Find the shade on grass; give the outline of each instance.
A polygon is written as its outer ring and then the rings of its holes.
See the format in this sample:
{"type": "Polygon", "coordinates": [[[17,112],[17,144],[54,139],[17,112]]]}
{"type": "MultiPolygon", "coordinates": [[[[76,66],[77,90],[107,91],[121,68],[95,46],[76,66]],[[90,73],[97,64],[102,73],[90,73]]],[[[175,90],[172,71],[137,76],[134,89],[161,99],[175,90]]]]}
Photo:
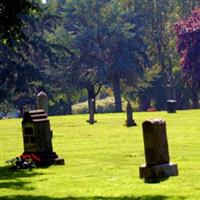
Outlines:
{"type": "Polygon", "coordinates": [[[25,199],[34,200],[38,199],[45,200],[124,200],[146,200],[183,199],[200,199],[200,193],[200,110],[192,110],[188,111],[179,111],[175,114],[168,114],[165,112],[134,113],[134,118],[139,126],[128,128],[123,125],[126,118],[125,113],[117,114],[99,114],[94,117],[99,122],[91,126],[86,122],[88,115],[61,116],[57,117],[50,117],[51,127],[53,131],[53,147],[60,157],[64,158],[66,162],[66,166],[52,166],[48,168],[36,169],[29,171],[24,170],[17,172],[8,171],[6,166],[5,161],[19,155],[23,152],[23,148],[21,126],[21,119],[0,120],[0,199],[27,200],[25,199]],[[178,164],[179,170],[179,177],[172,177],[166,181],[159,184],[145,184],[139,177],[138,167],[144,163],[144,151],[141,125],[144,120],[154,118],[163,118],[167,123],[167,131],[170,155],[171,161],[178,164]]]}

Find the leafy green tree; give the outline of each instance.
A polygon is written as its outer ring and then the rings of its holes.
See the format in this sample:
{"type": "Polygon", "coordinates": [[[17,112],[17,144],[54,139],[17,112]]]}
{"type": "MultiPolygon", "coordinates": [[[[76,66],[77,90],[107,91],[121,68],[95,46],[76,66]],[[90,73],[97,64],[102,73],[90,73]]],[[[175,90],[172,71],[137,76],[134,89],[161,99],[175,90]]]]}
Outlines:
{"type": "Polygon", "coordinates": [[[0,61],[0,74],[1,78],[0,83],[0,98],[2,103],[7,102],[6,105],[11,104],[14,100],[15,95],[19,90],[23,93],[27,85],[27,80],[34,79],[35,74],[36,70],[31,67],[31,63],[27,61],[27,57],[24,54],[26,48],[22,48],[22,43],[26,44],[25,43],[25,36],[23,32],[23,28],[28,18],[34,13],[38,13],[38,7],[34,4],[32,4],[28,1],[1,1],[0,4],[0,52],[1,56],[0,61]],[[30,69],[32,69],[32,73],[30,73],[30,69]]]}
{"type": "Polygon", "coordinates": [[[74,53],[71,57],[71,73],[74,83],[79,87],[87,88],[89,101],[92,97],[94,100],[100,89],[103,84],[113,84],[116,107],[116,111],[121,111],[121,98],[120,79],[126,79],[130,73],[134,76],[131,78],[137,80],[137,77],[142,75],[143,68],[147,65],[147,57],[145,53],[146,46],[142,40],[142,17],[137,15],[132,4],[131,8],[122,2],[115,2],[107,0],[103,1],[90,0],[89,3],[86,1],[67,1],[66,6],[66,16],[64,13],[64,24],[66,35],[68,38],[68,48],[74,53]]]}
{"type": "Polygon", "coordinates": [[[98,11],[101,6],[105,2],[90,1],[89,5],[87,1],[67,1],[66,5],[62,4],[58,10],[59,13],[62,18],[62,26],[59,26],[56,31],[58,37],[53,37],[50,39],[58,41],[59,44],[63,46],[65,45],[65,49],[67,49],[65,56],[65,63],[63,62],[59,68],[64,76],[61,80],[64,82],[63,86],[67,84],[69,89],[70,87],[86,89],[88,94],[88,102],[91,99],[95,99],[102,85],[104,78],[105,74],[103,74],[104,66],[103,60],[99,56],[99,46],[97,38],[97,34],[98,11]],[[92,12],[96,9],[96,13],[92,12]],[[65,12],[61,11],[65,10],[65,12]]]}
{"type": "Polygon", "coordinates": [[[177,60],[177,56],[174,50],[175,48],[175,43],[174,36],[172,30],[172,26],[177,17],[176,14],[177,5],[175,1],[170,0],[165,2],[161,0],[151,1],[142,0],[144,1],[135,0],[135,4],[137,9],[144,17],[146,22],[145,27],[145,33],[144,39],[148,45],[148,54],[151,61],[152,66],[159,66],[160,70],[160,74],[155,76],[155,79],[149,87],[141,87],[139,92],[140,106],[140,110],[147,110],[151,103],[151,101],[155,102],[156,108],[160,110],[165,108],[166,101],[167,97],[168,99],[175,98],[174,93],[174,81],[173,68],[176,64],[177,60]]]}
{"type": "Polygon", "coordinates": [[[9,44],[13,44],[13,40],[21,40],[24,36],[23,32],[21,30],[23,26],[26,21],[26,16],[39,10],[37,5],[34,3],[27,0],[14,0],[16,1],[8,0],[1,0],[0,5],[0,43],[9,44]]]}
{"type": "Polygon", "coordinates": [[[146,52],[147,47],[143,39],[144,30],[143,30],[145,22],[143,17],[138,11],[135,7],[134,3],[126,1],[126,2],[120,1],[122,2],[114,2],[110,8],[105,9],[106,16],[105,20],[106,24],[110,24],[106,28],[101,34],[101,44],[102,50],[105,55],[105,60],[108,65],[108,78],[112,81],[115,99],[116,111],[119,112],[122,110],[121,103],[121,88],[120,86],[123,79],[126,83],[130,82],[130,84],[136,84],[138,79],[143,77],[145,67],[149,66],[149,61],[146,52]]]}
{"type": "Polygon", "coordinates": [[[55,21],[56,17],[52,16],[44,12],[39,14],[34,12],[32,15],[26,16],[26,21],[24,21],[22,32],[24,36],[23,39],[19,42],[12,43],[12,48],[11,48],[5,44],[0,44],[1,57],[1,61],[0,65],[1,67],[0,74],[2,78],[0,81],[1,85],[0,91],[2,100],[9,99],[10,104],[14,104],[20,109],[21,113],[23,110],[23,106],[28,103],[28,104],[35,105],[35,96],[39,90],[43,90],[46,89],[47,76],[43,73],[48,69],[49,64],[53,65],[57,65],[58,56],[55,52],[58,47],[54,44],[49,42],[45,37],[45,33],[50,33],[54,28],[55,21]]]}

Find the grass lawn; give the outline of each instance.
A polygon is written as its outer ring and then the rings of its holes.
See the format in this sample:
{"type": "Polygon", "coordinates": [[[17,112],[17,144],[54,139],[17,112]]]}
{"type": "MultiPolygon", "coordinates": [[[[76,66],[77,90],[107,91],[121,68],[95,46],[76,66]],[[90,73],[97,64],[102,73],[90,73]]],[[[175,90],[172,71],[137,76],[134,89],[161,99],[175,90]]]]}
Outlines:
{"type": "Polygon", "coordinates": [[[60,116],[58,117],[50,117],[51,127],[53,131],[53,146],[54,150],[60,157],[65,159],[66,164],[63,166],[53,166],[46,168],[34,169],[30,171],[26,170],[15,172],[8,170],[5,161],[20,155],[23,151],[22,135],[21,128],[21,119],[16,119],[0,120],[0,200],[81,200],[148,200],[183,199],[200,200],[200,110],[191,110],[187,111],[179,111],[175,114],[168,114],[165,112],[148,112],[134,113],[134,118],[139,126],[128,128],[123,125],[126,117],[125,113],[115,114],[96,114],[95,119],[99,122],[93,125],[86,124],[89,115],[60,116]],[[160,118],[165,120],[167,124],[167,133],[171,162],[178,164],[179,172],[179,177],[172,177],[166,181],[156,184],[146,184],[139,177],[139,166],[144,164],[144,150],[141,124],[145,119],[160,118]]]}

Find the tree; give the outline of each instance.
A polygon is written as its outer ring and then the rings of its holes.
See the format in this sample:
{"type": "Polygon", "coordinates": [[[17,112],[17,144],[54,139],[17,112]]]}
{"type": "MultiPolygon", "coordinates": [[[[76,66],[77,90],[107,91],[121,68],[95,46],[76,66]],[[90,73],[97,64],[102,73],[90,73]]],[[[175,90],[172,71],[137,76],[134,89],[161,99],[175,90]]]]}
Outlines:
{"type": "MultiPolygon", "coordinates": [[[[200,9],[195,9],[189,17],[174,24],[174,30],[177,36],[177,50],[180,56],[180,62],[182,70],[182,74],[185,81],[195,90],[200,88],[200,55],[199,57],[200,51],[200,9]]],[[[198,108],[198,97],[197,92],[193,93],[194,108],[198,108]]]]}
{"type": "Polygon", "coordinates": [[[0,5],[0,52],[1,56],[0,61],[0,74],[1,78],[0,83],[0,94],[1,104],[9,105],[14,101],[13,97],[17,92],[19,88],[22,94],[28,83],[24,80],[34,79],[34,73],[36,70],[32,68],[30,62],[27,61],[27,57],[24,56],[24,51],[20,43],[20,42],[24,42],[26,38],[23,32],[23,28],[30,16],[34,14],[38,14],[40,10],[38,4],[31,2],[27,0],[18,0],[14,1],[8,0],[1,0],[0,5]],[[30,69],[33,69],[32,73],[30,73],[30,69]]]}
{"type": "Polygon", "coordinates": [[[60,1],[53,0],[55,1],[48,1],[44,6],[47,12],[46,19],[41,20],[39,27],[44,27],[40,30],[43,39],[38,41],[36,50],[38,49],[42,50],[36,58],[35,63],[39,60],[47,62],[46,65],[39,63],[38,64],[42,70],[43,74],[45,78],[44,80],[45,90],[48,92],[51,106],[50,105],[50,110],[51,114],[71,114],[72,110],[71,106],[77,99],[79,95],[80,90],[75,83],[79,76],[75,77],[77,73],[73,71],[73,67],[78,59],[74,51],[76,51],[71,45],[71,35],[64,29],[67,24],[64,16],[66,15],[64,9],[66,12],[65,5],[65,1],[59,0],[60,1]]]}
{"type": "Polygon", "coordinates": [[[174,36],[171,31],[172,29],[173,21],[177,18],[176,14],[177,10],[177,5],[176,1],[172,0],[166,1],[160,0],[156,0],[150,1],[146,0],[140,1],[141,0],[136,0],[135,3],[136,8],[140,14],[144,17],[145,22],[143,38],[148,47],[147,52],[153,68],[157,66],[160,70],[159,74],[152,75],[153,79],[148,85],[144,82],[138,90],[139,102],[140,106],[140,110],[147,110],[151,103],[153,102],[156,109],[160,110],[165,108],[167,98],[174,98],[174,80],[173,69],[176,64],[177,57],[174,51],[175,43],[174,36]]]}
{"type": "Polygon", "coordinates": [[[121,92],[120,83],[122,79],[126,79],[130,73],[134,76],[130,77],[136,81],[138,76],[142,75],[143,68],[147,65],[147,57],[145,53],[146,46],[142,40],[142,16],[137,15],[135,10],[133,4],[129,8],[123,1],[115,2],[108,0],[101,1],[91,0],[88,5],[88,1],[68,1],[66,9],[67,13],[65,16],[65,30],[71,39],[71,42],[68,47],[75,52],[73,68],[74,81],[80,86],[87,88],[88,92],[88,100],[95,98],[103,83],[104,84],[112,84],[113,86],[115,100],[116,110],[118,112],[122,111],[121,102],[121,92]]]}
{"type": "Polygon", "coordinates": [[[18,40],[19,34],[23,35],[19,43],[17,40],[15,43],[13,39],[10,34],[7,43],[0,43],[1,60],[0,65],[1,84],[0,89],[1,101],[8,99],[10,104],[14,103],[16,107],[20,109],[21,113],[23,110],[23,106],[27,104],[28,101],[30,105],[35,105],[35,96],[39,90],[43,90],[47,88],[48,85],[44,84],[47,80],[47,76],[43,72],[48,69],[48,65],[52,65],[54,66],[59,62],[57,62],[59,55],[54,52],[60,47],[48,41],[48,38],[45,38],[46,34],[52,32],[55,23],[56,17],[52,16],[48,13],[44,11],[43,13],[34,13],[24,16],[23,21],[23,27],[21,27],[20,32],[16,32],[16,38],[14,38],[18,40]],[[8,43],[13,46],[6,45],[8,43]],[[12,41],[12,44],[8,42],[12,41]]]}
{"type": "Polygon", "coordinates": [[[34,3],[27,0],[14,0],[16,1],[10,0],[1,0],[0,5],[0,43],[9,44],[13,44],[13,40],[21,40],[24,36],[24,35],[21,30],[26,20],[26,15],[27,15],[34,12],[39,11],[38,6],[34,3]]]}
{"type": "Polygon", "coordinates": [[[146,54],[147,46],[143,39],[144,30],[144,26],[145,22],[143,16],[138,11],[135,7],[134,3],[130,1],[123,2],[122,0],[118,2],[113,2],[111,6],[105,8],[104,12],[106,13],[105,22],[108,26],[106,26],[100,34],[101,49],[104,55],[104,59],[107,64],[108,72],[108,78],[112,81],[115,100],[115,105],[117,113],[122,111],[121,100],[121,82],[123,81],[127,84],[131,84],[135,85],[139,79],[143,77],[144,68],[149,66],[149,62],[148,58],[146,54]]]}
{"type": "Polygon", "coordinates": [[[95,99],[100,90],[104,80],[105,80],[105,65],[101,57],[99,45],[97,37],[99,15],[100,13],[100,8],[104,5],[106,1],[98,1],[92,0],[88,5],[88,1],[67,1],[66,5],[62,4],[66,13],[62,12],[62,6],[58,9],[63,20],[62,22],[62,26],[57,29],[58,36],[56,40],[61,44],[65,46],[69,51],[65,58],[65,62],[60,66],[61,70],[64,75],[63,83],[67,84],[70,87],[86,89],[88,94],[88,102],[90,102],[90,99],[95,99]]]}
{"type": "Polygon", "coordinates": [[[191,13],[191,11],[200,6],[200,4],[199,0],[183,0],[185,1],[180,0],[176,0],[179,8],[180,13],[179,14],[180,17],[183,18],[181,17],[186,17],[190,15],[191,13]]]}

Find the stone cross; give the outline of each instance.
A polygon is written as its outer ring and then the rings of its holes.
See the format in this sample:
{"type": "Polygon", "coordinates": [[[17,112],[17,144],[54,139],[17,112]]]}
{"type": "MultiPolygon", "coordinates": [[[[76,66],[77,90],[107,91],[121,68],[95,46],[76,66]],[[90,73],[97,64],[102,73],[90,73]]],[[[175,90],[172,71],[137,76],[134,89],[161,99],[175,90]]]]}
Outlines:
{"type": "Polygon", "coordinates": [[[126,109],[127,113],[127,117],[126,124],[124,124],[128,127],[134,126],[138,126],[137,125],[134,119],[133,118],[133,113],[132,115],[133,110],[132,112],[132,107],[129,101],[128,100],[126,109]]]}
{"type": "Polygon", "coordinates": [[[41,92],[37,94],[37,109],[41,109],[45,110],[45,112],[48,116],[48,98],[47,94],[42,91],[41,92]]]}
{"type": "Polygon", "coordinates": [[[94,120],[94,114],[95,110],[94,112],[95,104],[95,100],[93,99],[91,99],[89,103],[89,121],[88,119],[89,124],[93,124],[96,123],[96,120],[94,120]]]}
{"type": "Polygon", "coordinates": [[[169,151],[168,150],[168,145],[166,129],[166,122],[161,119],[153,119],[155,120],[150,120],[144,121],[142,125],[143,129],[144,148],[145,152],[145,156],[146,164],[142,166],[139,168],[140,172],[140,178],[144,178],[146,183],[147,182],[159,182],[171,176],[175,176],[179,174],[178,173],[177,165],[175,164],[170,163],[169,151]]]}

